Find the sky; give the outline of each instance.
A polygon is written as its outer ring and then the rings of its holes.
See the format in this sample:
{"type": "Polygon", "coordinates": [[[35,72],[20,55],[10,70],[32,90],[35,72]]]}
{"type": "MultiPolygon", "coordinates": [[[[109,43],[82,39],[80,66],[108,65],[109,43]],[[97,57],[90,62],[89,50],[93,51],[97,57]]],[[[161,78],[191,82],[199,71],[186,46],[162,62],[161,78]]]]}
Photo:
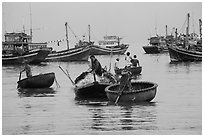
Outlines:
{"type": "MultiPolygon", "coordinates": [[[[68,22],[68,24],[72,30],[68,29],[71,48],[77,40],[74,35],[76,35],[78,39],[82,39],[83,34],[88,38],[88,26],[90,23],[91,29],[91,39],[97,43],[97,41],[102,40],[104,35],[118,35],[124,38],[122,42],[134,45],[143,44],[148,43],[148,38],[157,34],[161,35],[165,35],[165,25],[168,25],[168,34],[172,33],[173,28],[177,28],[180,33],[185,33],[184,24],[188,13],[190,13],[190,31],[195,32],[199,34],[199,27],[198,20],[202,18],[202,2],[94,2],[53,2],[2,2],[2,40],[4,40],[3,35],[7,32],[22,32],[24,26],[27,34],[32,22],[33,36],[33,42],[45,42],[63,39],[65,38],[65,22],[68,22]]],[[[62,47],[66,47],[66,43],[61,43],[62,47]]],[[[56,46],[56,43],[52,43],[51,46],[56,46]]]]}

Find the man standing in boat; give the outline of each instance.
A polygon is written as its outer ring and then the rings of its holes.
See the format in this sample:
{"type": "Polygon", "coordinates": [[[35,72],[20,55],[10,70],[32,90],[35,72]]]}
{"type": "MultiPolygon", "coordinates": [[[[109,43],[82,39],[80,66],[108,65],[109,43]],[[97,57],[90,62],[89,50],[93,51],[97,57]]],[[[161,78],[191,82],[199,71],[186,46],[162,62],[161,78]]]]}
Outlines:
{"type": "Polygon", "coordinates": [[[131,64],[132,57],[130,56],[130,52],[127,52],[125,58],[126,63],[127,61],[127,66],[126,64],[127,67],[131,65],[132,63],[131,64]]]}
{"type": "Polygon", "coordinates": [[[25,65],[23,71],[22,69],[21,73],[25,71],[26,71],[26,74],[27,78],[32,77],[32,74],[30,65],[28,65],[28,61],[25,61],[24,64],[25,65]]]}
{"type": "Polygon", "coordinates": [[[92,68],[91,72],[92,72],[99,76],[102,76],[102,68],[100,62],[96,59],[94,55],[92,55],[90,56],[91,62],[91,70],[92,68]]]}
{"type": "Polygon", "coordinates": [[[133,67],[139,67],[140,66],[139,61],[140,60],[138,60],[136,55],[134,55],[132,60],[131,61],[133,67]]]}
{"type": "Polygon", "coordinates": [[[114,69],[117,70],[119,69],[119,58],[117,58],[115,64],[114,65],[114,69]]]}

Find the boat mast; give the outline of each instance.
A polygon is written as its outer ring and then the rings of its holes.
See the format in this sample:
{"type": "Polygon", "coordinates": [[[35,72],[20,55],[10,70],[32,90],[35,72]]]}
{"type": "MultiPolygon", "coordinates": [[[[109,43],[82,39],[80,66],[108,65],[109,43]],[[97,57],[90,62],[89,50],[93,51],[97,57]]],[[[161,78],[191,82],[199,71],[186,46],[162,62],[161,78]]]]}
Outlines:
{"type": "Polygon", "coordinates": [[[200,34],[200,38],[202,38],[202,21],[203,20],[199,19],[199,26],[200,34]]]}
{"type": "Polygon", "coordinates": [[[65,22],[66,34],[67,47],[68,50],[69,48],[68,34],[67,23],[68,22],[65,22]]]}
{"type": "Polygon", "coordinates": [[[89,44],[90,42],[90,24],[88,25],[89,35],[89,44]]]}
{"type": "Polygon", "coordinates": [[[188,41],[189,29],[189,22],[190,14],[188,12],[187,17],[187,22],[186,35],[186,44],[185,42],[186,45],[184,46],[188,47],[189,43],[188,41]]]}
{"type": "Polygon", "coordinates": [[[32,20],[31,7],[31,3],[29,3],[30,13],[30,31],[31,41],[32,43],[32,20]]]}
{"type": "Polygon", "coordinates": [[[166,26],[166,38],[168,34],[167,31],[167,24],[166,26]]]}

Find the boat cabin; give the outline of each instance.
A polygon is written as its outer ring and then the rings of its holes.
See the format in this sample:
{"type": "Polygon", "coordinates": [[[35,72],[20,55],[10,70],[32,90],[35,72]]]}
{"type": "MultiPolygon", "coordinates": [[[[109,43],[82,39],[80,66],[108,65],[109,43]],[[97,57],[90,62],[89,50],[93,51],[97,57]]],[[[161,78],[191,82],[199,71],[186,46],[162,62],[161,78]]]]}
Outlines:
{"type": "Polygon", "coordinates": [[[32,38],[31,36],[24,33],[23,32],[19,33],[14,33],[14,32],[12,33],[7,33],[3,36],[5,36],[5,40],[6,41],[2,42],[2,54],[11,54],[11,53],[13,54],[21,50],[21,52],[27,52],[34,49],[46,48],[47,47],[47,43],[32,43],[32,38]]]}
{"type": "Polygon", "coordinates": [[[120,40],[123,39],[117,36],[106,36],[108,35],[104,36],[104,40],[98,42],[99,44],[99,46],[104,46],[108,48],[116,47],[120,46],[120,40]]]}

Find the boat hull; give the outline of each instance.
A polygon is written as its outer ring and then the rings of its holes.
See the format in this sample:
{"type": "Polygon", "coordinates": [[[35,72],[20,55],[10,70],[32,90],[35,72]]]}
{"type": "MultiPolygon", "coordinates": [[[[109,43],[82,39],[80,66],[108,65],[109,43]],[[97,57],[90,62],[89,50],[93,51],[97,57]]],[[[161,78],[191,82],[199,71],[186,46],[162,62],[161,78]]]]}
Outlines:
{"type": "Polygon", "coordinates": [[[49,88],[53,83],[55,78],[55,74],[53,73],[45,73],[47,74],[42,74],[38,75],[23,79],[17,82],[18,83],[18,87],[21,88],[49,88]]]}
{"type": "MultiPolygon", "coordinates": [[[[155,98],[157,90],[157,84],[149,82],[133,82],[135,83],[131,83],[133,87],[134,90],[132,91],[127,91],[127,89],[124,90],[120,96],[118,103],[119,102],[130,103],[145,102],[149,102],[155,98]]],[[[119,96],[119,84],[113,84],[115,85],[111,85],[107,87],[106,87],[105,91],[108,98],[110,102],[115,102],[119,96]]]]}
{"type": "Polygon", "coordinates": [[[67,50],[65,50],[53,53],[50,53],[46,59],[46,61],[50,62],[59,61],[88,61],[88,59],[90,52],[90,48],[86,47],[87,48],[83,47],[78,47],[80,48],[75,48],[67,50]]]}
{"type": "Polygon", "coordinates": [[[184,61],[182,62],[189,61],[202,61],[202,52],[189,51],[189,50],[184,49],[173,46],[168,46],[170,58],[172,62],[180,62],[184,61]]]}
{"type": "Polygon", "coordinates": [[[118,75],[121,75],[121,73],[123,70],[127,70],[131,72],[133,76],[134,75],[139,75],[142,71],[142,67],[141,66],[139,67],[133,67],[125,69],[126,68],[120,69],[115,69],[115,73],[118,75]]]}
{"type": "Polygon", "coordinates": [[[45,61],[45,59],[48,55],[50,53],[50,49],[46,48],[44,49],[38,49],[31,51],[27,53],[25,53],[22,55],[2,55],[2,64],[23,64],[25,59],[26,61],[27,59],[28,63],[34,64],[38,64],[44,61],[45,61]]]}
{"type": "Polygon", "coordinates": [[[114,49],[108,48],[106,48],[95,45],[91,45],[90,47],[91,49],[90,54],[95,55],[112,55],[110,54],[114,55],[121,54],[121,55],[125,53],[128,48],[128,46],[127,46],[123,48],[114,48],[116,49],[112,48],[114,49]]]}
{"type": "Polygon", "coordinates": [[[168,48],[167,47],[165,48],[161,47],[160,49],[158,46],[143,46],[143,48],[147,55],[148,54],[156,54],[166,52],[168,52],[168,48]]]}
{"type": "Polygon", "coordinates": [[[91,83],[81,86],[75,88],[75,92],[76,98],[81,99],[107,99],[106,93],[105,92],[105,88],[111,84],[107,83],[104,83],[95,82],[91,83]]]}

